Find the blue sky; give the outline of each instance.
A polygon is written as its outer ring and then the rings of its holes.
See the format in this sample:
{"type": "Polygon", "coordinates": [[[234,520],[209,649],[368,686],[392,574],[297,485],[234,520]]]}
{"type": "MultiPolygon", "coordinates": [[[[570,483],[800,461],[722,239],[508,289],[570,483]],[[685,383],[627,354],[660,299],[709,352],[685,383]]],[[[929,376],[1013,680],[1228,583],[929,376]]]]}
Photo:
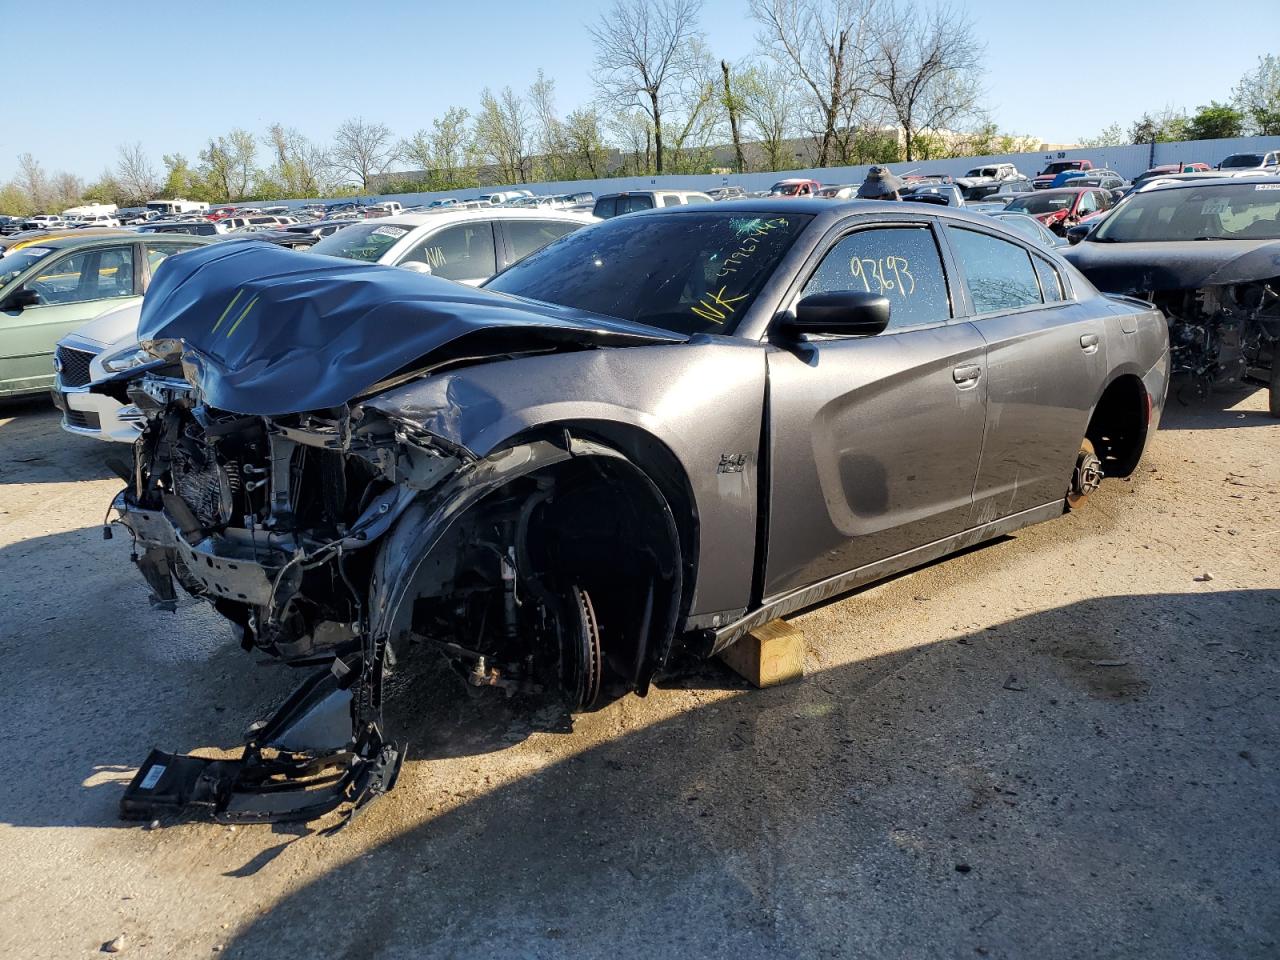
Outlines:
{"type": "MultiPolygon", "coordinates": [[[[474,108],[483,86],[526,88],[540,66],[555,78],[563,113],[594,96],[590,73],[593,52],[585,27],[606,5],[606,0],[489,0],[483,3],[323,0],[222,0],[204,4],[131,0],[121,4],[65,0],[58,3],[0,0],[9,52],[40,52],[39,59],[6,70],[6,110],[0,128],[0,181],[14,174],[17,154],[29,150],[50,170],[65,169],[91,179],[116,160],[116,144],[139,140],[159,164],[161,153],[179,151],[192,160],[207,137],[238,125],[258,132],[278,120],[324,142],[343,119],[357,115],[385,122],[399,135],[408,135],[454,104],[474,108]]],[[[997,5],[961,0],[978,18],[978,32],[987,40],[987,101],[1001,129],[1057,142],[1074,141],[1116,121],[1127,124],[1145,110],[1225,100],[1241,73],[1266,52],[1280,53],[1280,1],[1242,0],[1216,6],[1177,0],[1153,8],[1134,3],[1067,4],[1044,2],[997,5]]],[[[712,51],[731,60],[748,56],[754,47],[755,26],[746,14],[746,0],[707,0],[702,21],[712,51]]]]}

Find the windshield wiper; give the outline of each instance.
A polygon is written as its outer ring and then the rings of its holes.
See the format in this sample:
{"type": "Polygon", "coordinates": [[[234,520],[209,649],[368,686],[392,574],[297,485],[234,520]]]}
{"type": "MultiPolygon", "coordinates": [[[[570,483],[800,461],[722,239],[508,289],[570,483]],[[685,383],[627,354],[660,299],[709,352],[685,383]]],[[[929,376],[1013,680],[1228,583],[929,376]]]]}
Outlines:
{"type": "Polygon", "coordinates": [[[1230,239],[1222,236],[1221,236],[1199,236],[1192,238],[1195,241],[1220,240],[1225,240],[1230,239]]]}

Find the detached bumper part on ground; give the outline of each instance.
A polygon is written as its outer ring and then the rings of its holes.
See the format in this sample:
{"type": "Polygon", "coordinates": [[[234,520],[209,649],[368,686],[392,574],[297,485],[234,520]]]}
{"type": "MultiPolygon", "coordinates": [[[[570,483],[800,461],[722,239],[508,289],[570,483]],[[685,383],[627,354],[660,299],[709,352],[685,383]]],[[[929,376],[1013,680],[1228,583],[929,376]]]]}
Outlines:
{"type": "Polygon", "coordinates": [[[384,742],[381,727],[381,669],[365,667],[365,659],[334,661],[332,668],[316,670],[269,720],[255,726],[240,758],[228,760],[169,754],[153,749],[120,799],[123,818],[143,820],[199,811],[223,822],[269,822],[311,820],[343,808],[349,818],[395,785],[404,756],[403,748],[384,742]]]}

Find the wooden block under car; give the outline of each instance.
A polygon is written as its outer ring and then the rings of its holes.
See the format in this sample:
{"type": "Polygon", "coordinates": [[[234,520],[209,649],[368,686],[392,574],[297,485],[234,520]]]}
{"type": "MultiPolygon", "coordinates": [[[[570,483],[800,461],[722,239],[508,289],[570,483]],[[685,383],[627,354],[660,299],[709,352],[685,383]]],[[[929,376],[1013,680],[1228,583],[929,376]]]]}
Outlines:
{"type": "Polygon", "coordinates": [[[763,688],[802,679],[804,675],[805,651],[802,631],[783,620],[775,619],[751,631],[719,655],[724,663],[755,686],[763,688]]]}

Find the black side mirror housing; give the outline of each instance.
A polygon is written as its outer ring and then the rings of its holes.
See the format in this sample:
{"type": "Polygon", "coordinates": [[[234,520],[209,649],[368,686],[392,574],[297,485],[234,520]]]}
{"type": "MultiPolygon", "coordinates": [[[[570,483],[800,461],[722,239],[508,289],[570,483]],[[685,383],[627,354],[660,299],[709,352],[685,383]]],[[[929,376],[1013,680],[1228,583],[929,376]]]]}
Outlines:
{"type": "Polygon", "coordinates": [[[39,304],[40,298],[36,291],[25,288],[21,288],[8,295],[0,305],[0,311],[19,311],[27,307],[39,304]]]}
{"type": "Polygon", "coordinates": [[[845,336],[872,336],[883,332],[889,323],[891,306],[887,297],[862,291],[839,290],[811,294],[800,300],[796,307],[796,316],[785,325],[793,333],[809,333],[845,336]]]}

